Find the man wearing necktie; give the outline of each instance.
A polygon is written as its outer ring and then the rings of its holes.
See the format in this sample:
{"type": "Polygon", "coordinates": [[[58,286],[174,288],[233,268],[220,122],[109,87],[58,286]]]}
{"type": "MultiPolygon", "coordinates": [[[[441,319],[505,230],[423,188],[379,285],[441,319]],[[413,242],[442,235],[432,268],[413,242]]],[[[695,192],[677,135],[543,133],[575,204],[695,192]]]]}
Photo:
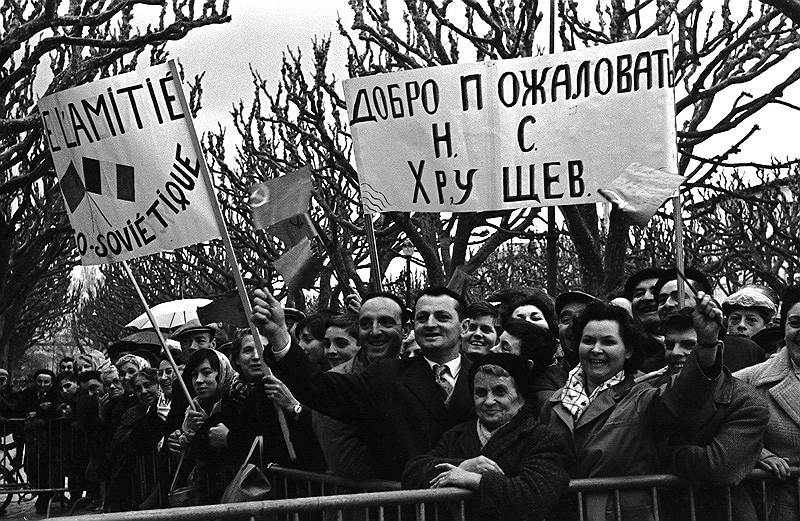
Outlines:
{"type": "MultiPolygon", "coordinates": [[[[268,338],[276,361],[274,368],[276,374],[304,405],[339,420],[359,425],[367,435],[365,441],[371,453],[380,478],[398,480],[408,459],[431,449],[445,431],[474,416],[467,380],[470,363],[460,352],[461,322],[465,305],[461,296],[447,288],[429,288],[421,292],[416,302],[413,320],[415,335],[423,356],[401,359],[378,360],[360,374],[317,373],[285,330],[281,305],[265,290],[257,290],[254,301],[254,321],[268,338]]],[[[398,319],[403,311],[399,307],[395,312],[398,319]]]]}

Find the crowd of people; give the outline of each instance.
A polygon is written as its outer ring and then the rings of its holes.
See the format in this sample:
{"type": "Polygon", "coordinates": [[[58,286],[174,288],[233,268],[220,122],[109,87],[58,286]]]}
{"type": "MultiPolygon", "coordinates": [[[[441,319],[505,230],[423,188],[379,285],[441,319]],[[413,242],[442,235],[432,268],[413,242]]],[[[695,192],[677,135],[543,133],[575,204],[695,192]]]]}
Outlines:
{"type": "MultiPolygon", "coordinates": [[[[190,486],[198,504],[217,503],[258,436],[263,437],[263,461],[362,481],[377,479],[394,480],[411,489],[457,486],[475,491],[466,513],[474,519],[578,519],[576,496],[566,493],[570,479],[671,473],[695,482],[694,503],[690,506],[684,490],[664,491],[659,500],[662,518],[689,519],[689,507],[703,520],[731,519],[769,521],[799,519],[797,469],[800,464],[800,287],[790,287],[781,299],[765,286],[747,285],[718,302],[712,298],[712,283],[703,272],[650,268],[631,275],[617,298],[601,298],[576,289],[552,296],[537,288],[506,288],[471,304],[449,289],[432,287],[421,290],[412,309],[391,292],[346,297],[346,314],[306,314],[279,304],[267,290],[255,290],[253,320],[260,332],[258,343],[249,330],[239,332],[231,342],[218,346],[214,327],[192,320],[171,333],[171,356],[132,345],[103,359],[86,355],[60,360],[57,373],[45,368],[34,372],[30,388],[12,389],[5,370],[0,370],[0,415],[9,420],[15,441],[26,445],[24,466],[34,485],[56,475],[69,478],[68,500],[92,502],[108,511],[166,507],[175,484],[190,486]],[[767,487],[754,487],[744,479],[754,468],[766,469],[774,478],[767,487]],[[70,454],[42,468],[43,455],[56,444],[70,454]],[[293,450],[286,443],[280,417],[284,416],[293,450]],[[58,418],[68,428],[47,429],[58,418]],[[682,279],[686,295],[678,296],[682,279]]],[[[586,492],[582,504],[586,519],[654,519],[656,506],[649,490],[586,492]]],[[[52,494],[41,493],[36,508],[43,511],[52,494]]]]}

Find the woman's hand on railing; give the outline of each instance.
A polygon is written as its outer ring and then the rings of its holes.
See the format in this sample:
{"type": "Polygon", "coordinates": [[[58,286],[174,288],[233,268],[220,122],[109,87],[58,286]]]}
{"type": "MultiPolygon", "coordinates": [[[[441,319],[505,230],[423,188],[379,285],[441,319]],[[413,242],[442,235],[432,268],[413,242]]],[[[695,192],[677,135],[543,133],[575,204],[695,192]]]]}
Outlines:
{"type": "Polygon", "coordinates": [[[455,487],[466,488],[472,490],[477,490],[483,475],[478,473],[465,470],[448,463],[440,463],[434,467],[442,472],[430,481],[430,488],[455,487]]]}
{"type": "Polygon", "coordinates": [[[460,468],[467,471],[477,473],[482,475],[487,472],[495,472],[504,475],[503,471],[496,462],[482,455],[473,458],[467,459],[461,462],[458,466],[460,468]]]}
{"type": "Polygon", "coordinates": [[[779,479],[784,480],[788,478],[791,472],[789,464],[786,459],[776,455],[771,455],[759,461],[757,465],[771,472],[779,479]]]}

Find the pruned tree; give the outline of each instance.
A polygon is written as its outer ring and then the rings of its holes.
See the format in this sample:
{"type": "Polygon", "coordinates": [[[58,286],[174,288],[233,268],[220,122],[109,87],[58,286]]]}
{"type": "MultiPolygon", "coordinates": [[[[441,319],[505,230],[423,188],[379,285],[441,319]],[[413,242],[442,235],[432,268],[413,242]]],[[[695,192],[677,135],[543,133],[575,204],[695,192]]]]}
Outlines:
{"type": "Polygon", "coordinates": [[[697,251],[706,262],[707,269],[717,277],[723,290],[729,293],[748,283],[761,283],[770,287],[780,295],[787,284],[797,282],[800,275],[800,178],[797,165],[784,169],[761,169],[746,175],[736,171],[721,180],[719,185],[707,191],[705,199],[686,208],[689,215],[686,239],[692,251],[697,251]]]}
{"type": "Polygon", "coordinates": [[[161,63],[166,59],[165,42],[183,38],[190,31],[200,27],[229,21],[227,1],[165,0],[62,1],[52,0],[8,0],[0,9],[0,172],[0,353],[6,365],[29,345],[36,333],[20,326],[20,321],[33,323],[34,316],[24,316],[43,306],[52,305],[51,314],[58,312],[59,300],[42,297],[53,277],[65,277],[78,260],[72,251],[71,230],[65,216],[50,157],[42,139],[42,128],[35,105],[38,97],[89,82],[95,79],[133,70],[141,60],[152,64],[161,63]]]}
{"type": "MultiPolygon", "coordinates": [[[[678,120],[679,172],[688,179],[681,190],[689,205],[730,174],[727,164],[756,129],[748,120],[769,104],[791,105],[781,98],[784,91],[800,79],[800,68],[776,80],[768,74],[796,54],[799,43],[794,2],[766,2],[732,6],[728,0],[721,0],[711,12],[708,2],[691,1],[665,2],[611,0],[598,2],[594,11],[583,11],[585,3],[558,1],[557,24],[560,51],[670,33],[675,36],[673,70],[678,120]],[[700,154],[710,139],[724,137],[731,145],[700,154]],[[741,91],[759,84],[759,92],[741,91]]],[[[299,52],[285,54],[280,85],[270,92],[254,71],[256,94],[250,107],[240,104],[234,109],[235,126],[242,138],[237,168],[227,174],[237,178],[257,171],[257,180],[277,176],[302,164],[311,164],[315,173],[315,210],[328,244],[340,246],[330,256],[337,280],[350,279],[360,291],[364,285],[359,268],[367,263],[356,170],[351,155],[352,142],[343,115],[346,107],[336,76],[330,72],[327,59],[330,40],[315,41],[307,73],[299,52]]],[[[351,3],[353,22],[349,30],[339,21],[340,34],[348,48],[348,75],[352,77],[476,60],[513,58],[543,54],[543,15],[538,1],[502,2],[407,0],[400,5],[360,0],[351,3]]],[[[397,255],[406,236],[413,242],[431,284],[460,283],[469,279],[497,248],[512,238],[534,239],[539,246],[546,219],[538,208],[506,212],[443,214],[389,212],[375,222],[382,269],[397,255]]],[[[637,233],[623,213],[613,209],[604,227],[594,204],[560,207],[565,227],[558,232],[570,238],[581,286],[599,295],[619,287],[630,264],[625,261],[637,233]]],[[[672,257],[671,250],[659,259],[672,257]]]]}

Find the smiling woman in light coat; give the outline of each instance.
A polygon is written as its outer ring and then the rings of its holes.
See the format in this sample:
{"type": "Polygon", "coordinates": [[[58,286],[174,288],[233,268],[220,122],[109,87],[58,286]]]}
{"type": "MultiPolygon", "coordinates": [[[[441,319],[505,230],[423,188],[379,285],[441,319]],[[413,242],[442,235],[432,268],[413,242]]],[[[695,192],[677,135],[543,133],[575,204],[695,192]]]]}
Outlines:
{"type": "MultiPolygon", "coordinates": [[[[677,378],[663,390],[634,382],[634,375],[643,357],[643,334],[623,308],[600,302],[589,304],[575,326],[576,338],[580,338],[578,349],[579,365],[570,372],[565,387],[555,392],[542,410],[542,421],[557,432],[567,448],[570,459],[568,466],[572,478],[589,478],[657,474],[660,470],[657,446],[662,438],[682,427],[681,421],[694,417],[711,398],[716,379],[722,373],[717,338],[721,323],[721,311],[712,304],[708,296],[699,291],[693,319],[698,335],[698,346],[677,378]]],[[[612,491],[584,494],[585,519],[596,521],[616,519],[615,514],[618,508],[625,521],[649,521],[655,518],[649,490],[622,490],[617,496],[612,491]]],[[[579,518],[575,496],[567,495],[561,500],[553,519],[566,520],[579,518]]]]}

